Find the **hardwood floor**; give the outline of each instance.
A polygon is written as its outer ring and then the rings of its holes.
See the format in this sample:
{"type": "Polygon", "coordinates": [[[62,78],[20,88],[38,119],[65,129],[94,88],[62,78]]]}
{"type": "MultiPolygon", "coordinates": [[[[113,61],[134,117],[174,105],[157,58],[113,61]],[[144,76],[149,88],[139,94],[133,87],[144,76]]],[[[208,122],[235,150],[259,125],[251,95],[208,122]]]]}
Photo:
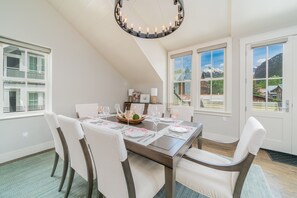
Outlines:
{"type": "MultiPolygon", "coordinates": [[[[277,198],[290,198],[297,197],[297,167],[277,162],[271,160],[269,156],[265,150],[260,150],[253,163],[261,166],[272,191],[273,195],[277,198]]],[[[232,157],[233,155],[234,148],[226,148],[222,149],[222,148],[210,143],[206,142],[203,145],[202,149],[215,153],[227,156],[232,157]]]]}

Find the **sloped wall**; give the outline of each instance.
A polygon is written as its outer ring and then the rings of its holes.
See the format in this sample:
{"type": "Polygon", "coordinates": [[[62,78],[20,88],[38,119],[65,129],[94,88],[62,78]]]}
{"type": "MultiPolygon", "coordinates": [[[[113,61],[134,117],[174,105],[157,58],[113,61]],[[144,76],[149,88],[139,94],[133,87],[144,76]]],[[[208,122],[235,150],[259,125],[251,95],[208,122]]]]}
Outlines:
{"type": "MultiPolygon", "coordinates": [[[[77,103],[83,103],[96,102],[113,107],[115,103],[123,103],[126,98],[126,91],[128,87],[128,83],[122,75],[117,71],[78,33],[73,28],[46,0],[28,0],[24,1],[16,0],[2,0],[0,3],[0,35],[27,42],[52,48],[52,104],[54,112],[68,116],[75,117],[75,110],[74,105],[77,103]]],[[[0,120],[0,163],[45,149],[52,147],[52,138],[48,127],[43,116],[4,120],[0,120]]]]}

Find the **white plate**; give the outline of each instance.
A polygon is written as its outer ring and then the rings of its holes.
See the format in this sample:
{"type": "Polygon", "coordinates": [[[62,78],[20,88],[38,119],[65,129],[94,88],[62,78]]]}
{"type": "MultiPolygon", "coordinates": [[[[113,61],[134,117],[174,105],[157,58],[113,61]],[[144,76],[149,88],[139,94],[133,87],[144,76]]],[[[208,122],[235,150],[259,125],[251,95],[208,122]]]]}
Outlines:
{"type": "Polygon", "coordinates": [[[171,118],[160,118],[159,120],[162,122],[172,122],[175,121],[171,118]]]}
{"type": "Polygon", "coordinates": [[[124,133],[125,135],[129,137],[136,138],[145,136],[148,132],[148,130],[139,128],[129,128],[131,129],[127,129],[124,133]]]}
{"type": "Polygon", "coordinates": [[[188,132],[188,129],[185,128],[181,126],[170,126],[169,129],[171,131],[179,133],[184,133],[188,132]]]}

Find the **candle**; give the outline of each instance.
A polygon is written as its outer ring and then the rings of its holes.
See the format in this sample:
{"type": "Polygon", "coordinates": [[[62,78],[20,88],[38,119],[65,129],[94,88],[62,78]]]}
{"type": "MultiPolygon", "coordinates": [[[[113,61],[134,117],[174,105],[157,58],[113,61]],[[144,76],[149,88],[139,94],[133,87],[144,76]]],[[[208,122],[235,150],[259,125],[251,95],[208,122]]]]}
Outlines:
{"type": "Polygon", "coordinates": [[[165,26],[163,24],[162,29],[163,37],[165,34],[165,26]]]}
{"type": "Polygon", "coordinates": [[[139,27],[138,29],[138,33],[140,36],[141,32],[141,27],[139,27]]]}
{"type": "Polygon", "coordinates": [[[172,29],[172,22],[170,22],[169,25],[169,30],[171,33],[172,29]]]}
{"type": "Polygon", "coordinates": [[[134,25],[132,24],[130,25],[131,29],[130,29],[132,33],[133,31],[133,29],[134,25]]]}
{"type": "Polygon", "coordinates": [[[151,88],[151,96],[157,96],[158,90],[157,88],[151,88]]]}
{"type": "Polygon", "coordinates": [[[176,16],[175,19],[175,26],[178,26],[178,16],[176,16]]]}
{"type": "Polygon", "coordinates": [[[124,21],[124,28],[127,28],[127,18],[125,18],[124,21]]]}
{"type": "Polygon", "coordinates": [[[122,21],[122,13],[120,11],[119,17],[119,21],[123,22],[122,21]]]}

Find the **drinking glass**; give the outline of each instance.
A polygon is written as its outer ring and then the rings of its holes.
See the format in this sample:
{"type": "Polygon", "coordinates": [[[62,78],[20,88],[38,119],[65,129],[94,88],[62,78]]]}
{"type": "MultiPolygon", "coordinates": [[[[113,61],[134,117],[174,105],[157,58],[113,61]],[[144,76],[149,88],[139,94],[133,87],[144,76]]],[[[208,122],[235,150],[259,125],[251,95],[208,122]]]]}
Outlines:
{"type": "Polygon", "coordinates": [[[175,121],[173,122],[175,126],[177,125],[179,113],[178,109],[171,109],[170,116],[171,114],[171,118],[175,121]]]}
{"type": "Polygon", "coordinates": [[[98,106],[98,107],[97,111],[98,109],[98,113],[100,116],[103,112],[103,107],[102,106],[98,106]]]}
{"type": "Polygon", "coordinates": [[[157,131],[157,127],[160,122],[161,112],[157,110],[159,109],[157,107],[153,109],[152,114],[152,120],[155,127],[155,134],[156,134],[158,130],[157,131]]]}
{"type": "Polygon", "coordinates": [[[109,106],[104,106],[103,109],[103,114],[105,115],[106,121],[107,119],[107,118],[110,112],[110,110],[109,106]]]}
{"type": "Polygon", "coordinates": [[[123,114],[120,108],[120,105],[119,104],[115,104],[115,107],[117,115],[120,116],[123,114]]]}
{"type": "Polygon", "coordinates": [[[126,108],[125,111],[125,118],[127,119],[127,123],[129,127],[129,121],[132,115],[131,116],[132,112],[126,108]]]}

